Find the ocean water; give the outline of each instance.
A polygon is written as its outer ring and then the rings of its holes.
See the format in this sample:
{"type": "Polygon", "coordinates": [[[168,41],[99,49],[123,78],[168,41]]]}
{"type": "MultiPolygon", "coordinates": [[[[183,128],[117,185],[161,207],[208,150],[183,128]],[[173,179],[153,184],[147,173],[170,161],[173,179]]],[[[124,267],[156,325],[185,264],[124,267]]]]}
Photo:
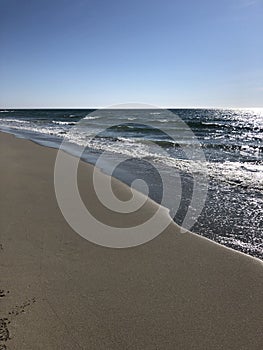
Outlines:
{"type": "Polygon", "coordinates": [[[68,142],[63,147],[70,153],[77,154],[81,148],[85,152],[81,155],[83,159],[94,164],[101,158],[100,166],[106,173],[111,171],[111,164],[118,160],[120,164],[113,170],[113,175],[130,185],[136,179],[143,179],[148,185],[149,196],[161,204],[164,187],[168,187],[168,197],[165,203],[176,223],[182,224],[189,209],[194,213],[196,209],[191,201],[194,191],[193,179],[199,179],[201,188],[207,186],[207,196],[201,212],[191,230],[227,246],[259,258],[263,258],[263,109],[178,109],[174,110],[152,109],[107,109],[96,110],[64,109],[46,110],[0,110],[0,130],[14,134],[19,137],[27,138],[44,145],[58,148],[64,139],[68,142]],[[180,177],[181,194],[176,189],[180,177]],[[161,174],[165,174],[165,185],[161,174]]]}

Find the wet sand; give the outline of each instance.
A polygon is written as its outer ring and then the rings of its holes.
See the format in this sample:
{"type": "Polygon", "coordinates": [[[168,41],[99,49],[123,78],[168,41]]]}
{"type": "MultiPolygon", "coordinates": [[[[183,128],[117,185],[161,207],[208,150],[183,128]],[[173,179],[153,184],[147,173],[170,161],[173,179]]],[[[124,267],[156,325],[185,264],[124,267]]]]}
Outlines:
{"type": "MultiPolygon", "coordinates": [[[[57,150],[43,147],[7,134],[0,133],[0,160],[1,168],[0,193],[0,349],[30,350],[45,349],[112,349],[116,350],[131,349],[149,350],[164,349],[194,350],[215,349],[262,349],[263,308],[262,304],[263,276],[263,263],[258,260],[224,247],[191,233],[182,233],[172,221],[164,232],[152,241],[137,247],[125,249],[110,249],[93,244],[76,234],[66,222],[58,207],[55,195],[53,173],[57,150]]],[[[85,203],[92,203],[92,212],[96,217],[116,226],[128,226],[135,221],[139,223],[152,215],[159,207],[149,200],[143,208],[132,215],[113,214],[99,204],[91,184],[93,166],[81,162],[79,169],[79,184],[80,192],[85,203]]],[[[127,199],[131,196],[129,188],[117,180],[113,180],[113,187],[120,198],[127,199]]]]}

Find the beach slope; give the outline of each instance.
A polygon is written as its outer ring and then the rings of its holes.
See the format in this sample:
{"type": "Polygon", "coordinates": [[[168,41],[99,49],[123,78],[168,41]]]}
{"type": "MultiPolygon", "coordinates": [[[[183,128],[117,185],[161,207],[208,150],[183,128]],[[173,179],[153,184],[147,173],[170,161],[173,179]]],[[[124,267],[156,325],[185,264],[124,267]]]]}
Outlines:
{"type": "MultiPolygon", "coordinates": [[[[177,226],[172,222],[161,235],[146,244],[134,248],[122,249],[110,249],[93,244],[81,237],[70,228],[59,209],[54,192],[54,167],[57,150],[37,145],[27,140],[17,139],[11,135],[0,133],[0,162],[1,166],[0,183],[0,349],[27,350],[61,349],[117,350],[130,349],[153,350],[159,349],[200,350],[208,349],[261,350],[263,346],[262,336],[263,320],[262,294],[263,288],[263,266],[261,261],[231,250],[191,233],[180,233],[177,226]]],[[[79,169],[79,186],[84,202],[88,197],[93,204],[92,211],[97,218],[103,217],[109,224],[128,226],[132,223],[142,221],[156,211],[158,206],[149,200],[141,210],[130,216],[118,214],[114,215],[98,204],[90,179],[94,166],[81,162],[79,169]]],[[[130,195],[129,187],[114,179],[112,184],[120,198],[127,199],[130,195]]]]}

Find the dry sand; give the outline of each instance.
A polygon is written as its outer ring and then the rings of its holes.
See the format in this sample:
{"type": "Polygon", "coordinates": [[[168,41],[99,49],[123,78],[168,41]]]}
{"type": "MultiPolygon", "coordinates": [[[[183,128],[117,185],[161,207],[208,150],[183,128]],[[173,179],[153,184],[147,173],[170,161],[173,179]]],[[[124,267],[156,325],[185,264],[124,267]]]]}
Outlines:
{"type": "MultiPolygon", "coordinates": [[[[161,349],[198,350],[228,349],[245,350],[261,350],[263,346],[262,334],[263,324],[262,292],[263,288],[263,266],[261,261],[223,247],[191,233],[181,234],[175,224],[171,223],[161,235],[147,244],[127,249],[111,249],[95,245],[76,234],[67,224],[58,207],[54,193],[53,172],[57,150],[44,147],[1,133],[0,138],[1,151],[0,156],[1,171],[0,188],[1,207],[0,216],[0,281],[0,349],[25,350],[109,349],[118,350],[130,349],[151,350],[161,349]]],[[[139,222],[156,210],[157,206],[150,202],[133,216],[113,215],[98,204],[89,181],[93,167],[81,162],[79,176],[83,197],[88,196],[94,201],[93,210],[98,217],[102,216],[110,222],[121,225],[129,225],[130,220],[139,222]]],[[[126,185],[114,179],[114,186],[121,197],[129,197],[130,192],[126,185]]]]}

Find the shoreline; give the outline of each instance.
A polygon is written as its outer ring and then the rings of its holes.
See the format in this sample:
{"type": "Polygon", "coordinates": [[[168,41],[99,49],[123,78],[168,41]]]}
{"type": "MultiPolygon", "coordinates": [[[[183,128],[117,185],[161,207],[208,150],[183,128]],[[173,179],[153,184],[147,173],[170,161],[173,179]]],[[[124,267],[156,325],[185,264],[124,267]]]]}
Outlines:
{"type": "MultiPolygon", "coordinates": [[[[214,233],[215,231],[217,236],[220,235],[220,231],[217,229],[216,231],[210,230],[210,234],[208,236],[203,229],[200,231],[200,224],[198,227],[196,233],[194,229],[195,225],[194,224],[192,233],[209,240],[224,247],[259,260],[262,261],[262,254],[256,251],[252,252],[250,249],[254,248],[253,246],[249,249],[250,248],[245,249],[240,246],[235,246],[229,243],[225,243],[224,238],[222,242],[214,238],[214,233]]],[[[0,130],[0,135],[1,133],[14,136],[15,138],[24,140],[32,143],[42,147],[46,147],[58,151],[60,148],[60,144],[55,141],[38,139],[34,139],[23,136],[23,134],[12,131],[0,130]]],[[[128,171],[129,170],[125,169],[126,173],[122,172],[117,174],[113,176],[115,181],[119,181],[122,185],[126,186],[130,191],[130,184],[128,171]]],[[[96,157],[93,156],[90,158],[86,156],[82,155],[82,157],[78,160],[93,167],[95,166],[102,173],[107,176],[111,176],[107,174],[107,164],[106,169],[98,168],[96,164],[96,157]]],[[[66,154],[73,157],[73,158],[78,157],[79,152],[77,148],[75,150],[76,145],[72,144],[73,148],[63,150],[66,154]]],[[[162,207],[166,212],[167,208],[162,206],[156,196],[158,197],[158,193],[152,196],[148,197],[148,201],[152,202],[159,207],[162,207]]],[[[174,214],[172,215],[168,212],[169,217],[172,219],[176,226],[180,227],[180,223],[179,223],[182,219],[182,217],[175,219],[174,214]]],[[[142,192],[138,192],[140,196],[145,196],[142,192]]],[[[224,232],[224,227],[221,231],[224,232]]],[[[229,184],[227,181],[226,183],[228,186],[229,184]]],[[[224,233],[223,238],[226,237],[224,233]]],[[[238,236],[235,237],[238,239],[238,236]]]]}
{"type": "MultiPolygon", "coordinates": [[[[139,247],[124,249],[111,249],[95,245],[82,238],[69,227],[58,208],[54,192],[53,171],[57,150],[39,145],[33,142],[0,132],[1,154],[1,236],[0,240],[1,276],[1,318],[5,325],[1,325],[1,334],[8,334],[7,340],[0,340],[0,345],[6,345],[7,349],[70,349],[74,348],[103,349],[184,349],[238,349],[242,348],[261,349],[260,331],[262,322],[262,261],[226,247],[195,234],[178,232],[178,226],[173,222],[155,239],[139,247]]],[[[93,203],[95,215],[100,216],[114,225],[121,224],[128,225],[135,220],[139,222],[156,210],[159,205],[149,199],[143,209],[131,217],[120,217],[102,209],[94,199],[93,203]]],[[[84,197],[93,193],[87,180],[94,169],[91,164],[80,162],[79,171],[79,188],[84,197]]],[[[120,197],[128,198],[130,194],[128,186],[113,178],[114,185],[120,197]]]]}

